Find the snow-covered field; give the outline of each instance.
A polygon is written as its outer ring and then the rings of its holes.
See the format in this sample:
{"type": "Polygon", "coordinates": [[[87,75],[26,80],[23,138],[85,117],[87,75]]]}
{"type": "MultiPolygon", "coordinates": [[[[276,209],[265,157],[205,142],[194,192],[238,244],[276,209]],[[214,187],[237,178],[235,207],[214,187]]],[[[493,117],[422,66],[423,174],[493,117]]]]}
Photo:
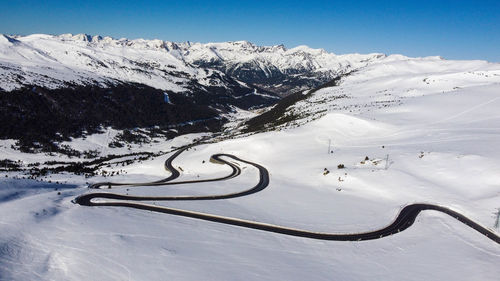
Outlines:
{"type": "MultiPolygon", "coordinates": [[[[183,171],[180,179],[210,178],[230,173],[230,168],[208,162],[211,154],[224,152],[261,164],[269,170],[271,183],[265,190],[249,196],[219,201],[150,203],[316,231],[346,233],[377,229],[390,224],[402,206],[417,202],[440,204],[460,212],[500,235],[496,222],[500,199],[500,65],[477,61],[447,61],[436,58],[411,59],[397,56],[390,56],[343,79],[341,86],[320,90],[291,110],[310,114],[309,119],[318,118],[299,126],[199,146],[182,153],[173,163],[183,171]],[[344,164],[345,169],[337,169],[338,164],[344,164]],[[325,167],[331,172],[324,176],[325,167]]],[[[127,208],[78,206],[71,202],[77,195],[89,192],[81,179],[64,174],[70,184],[60,185],[2,178],[0,184],[0,280],[425,280],[499,280],[500,245],[450,217],[434,211],[424,211],[412,227],[396,235],[372,241],[352,242],[318,241],[127,208]]],[[[177,195],[220,194],[248,188],[257,182],[257,170],[240,162],[243,171],[241,176],[224,182],[162,187],[113,188],[113,192],[136,194],[177,195]]],[[[148,181],[168,177],[162,163],[169,154],[127,167],[128,174],[114,177],[113,181],[148,181]]],[[[191,141],[195,136],[163,143],[162,151],[191,141]]],[[[86,179],[96,183],[103,178],[86,179]]]]}

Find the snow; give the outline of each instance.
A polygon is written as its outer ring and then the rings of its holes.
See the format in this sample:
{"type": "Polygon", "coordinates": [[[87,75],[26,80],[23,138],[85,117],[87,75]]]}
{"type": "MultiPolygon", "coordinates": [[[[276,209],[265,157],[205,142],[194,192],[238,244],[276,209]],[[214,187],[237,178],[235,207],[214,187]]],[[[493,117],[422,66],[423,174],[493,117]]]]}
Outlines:
{"type": "Polygon", "coordinates": [[[338,56],[320,49],[313,49],[306,46],[300,46],[287,50],[283,45],[273,46],[258,46],[246,41],[215,43],[177,43],[159,40],[129,39],[113,39],[109,37],[94,36],[83,34],[63,34],[59,36],[40,34],[12,37],[0,35],[0,88],[10,91],[20,88],[24,85],[36,85],[52,88],[62,87],[68,82],[84,85],[96,82],[102,84],[113,83],[117,80],[131,82],[142,83],[156,88],[178,92],[186,91],[192,79],[205,86],[214,85],[223,86],[223,81],[209,78],[216,70],[205,70],[191,66],[200,61],[208,62],[221,61],[225,64],[227,69],[244,67],[248,63],[257,65],[270,76],[271,69],[278,69],[284,73],[308,72],[319,73],[332,78],[338,74],[362,67],[384,56],[380,54],[370,54],[366,55],[352,54],[338,56]]]}
{"type": "MultiPolygon", "coordinates": [[[[154,204],[316,231],[343,233],[373,230],[388,225],[403,206],[417,202],[440,204],[458,211],[499,234],[500,230],[494,226],[500,200],[500,130],[500,90],[500,65],[481,61],[447,61],[436,57],[420,58],[388,56],[342,79],[340,86],[321,89],[288,110],[304,113],[304,118],[272,131],[201,145],[182,153],[173,163],[183,169],[181,179],[210,178],[230,173],[228,167],[208,162],[213,153],[229,153],[265,166],[270,171],[270,186],[257,194],[228,200],[193,202],[149,202],[154,204]],[[337,169],[337,164],[344,164],[346,169],[337,169]],[[323,176],[324,167],[331,172],[323,176]],[[332,153],[327,153],[330,140],[332,153]]],[[[412,227],[398,234],[378,240],[358,242],[317,241],[128,208],[79,206],[70,202],[78,195],[90,192],[77,176],[64,175],[73,185],[53,191],[57,186],[30,181],[15,181],[1,177],[1,193],[0,209],[5,216],[0,217],[0,280],[78,280],[87,279],[110,280],[385,280],[496,280],[499,275],[500,246],[449,216],[432,211],[423,212],[412,227]],[[17,196],[16,192],[30,190],[17,196]]],[[[176,195],[220,194],[252,187],[258,180],[257,170],[240,162],[241,177],[221,182],[162,187],[115,188],[112,192],[138,194],[176,195]]],[[[126,167],[128,174],[115,177],[111,181],[137,182],[160,179],[168,176],[161,163],[170,155],[162,156],[126,167]]],[[[82,149],[106,147],[105,133],[71,142],[82,149]]],[[[187,136],[141,149],[155,151],[190,142],[197,136],[187,136]]],[[[253,116],[251,112],[235,111],[242,115],[253,116]]],[[[91,182],[111,179],[96,177],[91,182]]],[[[237,126],[238,118],[233,116],[233,126],[237,126]]]]}
{"type": "MultiPolygon", "coordinates": [[[[23,76],[25,80],[22,84],[34,84],[54,88],[60,87],[63,83],[72,81],[81,84],[89,83],[93,81],[104,82],[112,82],[116,80],[143,83],[158,88],[179,92],[186,90],[175,82],[186,83],[190,80],[177,73],[184,72],[195,77],[199,71],[186,65],[181,61],[159,47],[159,41],[151,41],[137,40],[128,45],[131,41],[110,40],[105,38],[101,39],[80,34],[75,36],[67,35],[56,36],[42,35],[33,35],[16,38],[21,43],[14,47],[0,47],[0,65],[11,68],[3,71],[5,75],[13,73],[23,76]],[[138,67],[138,64],[150,65],[152,68],[138,67]]],[[[18,82],[12,81],[8,76],[0,80],[0,87],[9,91],[23,86],[18,82]]]]}

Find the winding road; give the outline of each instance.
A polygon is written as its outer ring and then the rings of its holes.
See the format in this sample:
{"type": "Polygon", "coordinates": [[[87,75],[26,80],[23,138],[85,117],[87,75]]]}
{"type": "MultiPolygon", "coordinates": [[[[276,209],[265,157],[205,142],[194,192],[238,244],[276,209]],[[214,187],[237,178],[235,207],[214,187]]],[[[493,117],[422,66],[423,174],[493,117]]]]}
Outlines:
{"type": "Polygon", "coordinates": [[[252,194],[265,189],[269,184],[269,174],[266,168],[260,165],[229,154],[214,154],[209,161],[230,166],[233,170],[228,176],[210,179],[170,182],[180,176],[180,172],[172,165],[173,160],[189,147],[185,147],[178,150],[165,161],[165,169],[171,172],[170,176],[159,181],[144,183],[115,183],[107,182],[92,184],[89,188],[98,188],[102,186],[158,186],[219,181],[234,178],[241,174],[241,169],[235,164],[223,158],[228,158],[251,165],[259,170],[259,182],[252,188],[238,192],[217,195],[195,196],[137,196],[100,192],[84,194],[74,199],[75,203],[85,206],[107,206],[126,207],[163,213],[187,217],[231,225],[276,233],[293,236],[323,240],[346,241],[358,241],[378,239],[401,232],[410,227],[415,221],[420,212],[427,210],[433,210],[447,214],[482,234],[500,245],[500,236],[463,215],[443,206],[428,204],[410,204],[401,209],[394,221],[386,227],[377,230],[359,233],[348,233],[344,234],[315,232],[293,228],[241,219],[173,208],[130,202],[131,201],[163,201],[186,200],[215,200],[235,198],[252,194]],[[126,202],[114,201],[94,202],[93,199],[103,199],[126,200],[126,202]]]}

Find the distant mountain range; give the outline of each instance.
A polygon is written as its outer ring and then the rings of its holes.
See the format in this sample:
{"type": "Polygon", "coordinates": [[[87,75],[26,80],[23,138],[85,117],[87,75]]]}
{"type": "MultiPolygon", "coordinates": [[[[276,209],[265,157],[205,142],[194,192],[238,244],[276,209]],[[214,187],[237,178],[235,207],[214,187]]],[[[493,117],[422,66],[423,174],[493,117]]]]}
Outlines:
{"type": "Polygon", "coordinates": [[[180,124],[185,124],[178,134],[195,131],[218,130],[225,121],[224,115],[238,108],[247,110],[272,105],[283,97],[303,90],[315,88],[340,76],[385,58],[384,54],[361,54],[338,55],[304,46],[287,49],[282,45],[274,46],[258,46],[246,41],[215,43],[176,43],[167,41],[138,39],[134,40],[77,34],[49,35],[35,34],[27,36],[0,35],[0,116],[3,121],[0,125],[0,138],[18,139],[23,146],[28,147],[36,143],[44,143],[50,146],[53,141],[96,131],[105,126],[121,129],[156,127],[166,131],[180,124]],[[169,103],[165,102],[164,95],[168,95],[169,103]]]}
{"type": "Polygon", "coordinates": [[[329,81],[338,75],[366,65],[386,56],[382,54],[359,55],[361,54],[336,55],[321,49],[312,49],[304,45],[287,50],[283,45],[271,46],[258,46],[246,41],[215,43],[176,43],[167,41],[138,39],[130,40],[80,34],[76,35],[66,34],[57,36],[36,34],[23,37],[0,35],[0,88],[7,91],[35,85],[50,88],[65,87],[69,85],[108,85],[116,81],[140,83],[159,89],[177,92],[188,92],[193,89],[213,86],[231,88],[236,81],[244,87],[256,86],[276,94],[285,95],[301,90],[308,89],[329,81]]]}

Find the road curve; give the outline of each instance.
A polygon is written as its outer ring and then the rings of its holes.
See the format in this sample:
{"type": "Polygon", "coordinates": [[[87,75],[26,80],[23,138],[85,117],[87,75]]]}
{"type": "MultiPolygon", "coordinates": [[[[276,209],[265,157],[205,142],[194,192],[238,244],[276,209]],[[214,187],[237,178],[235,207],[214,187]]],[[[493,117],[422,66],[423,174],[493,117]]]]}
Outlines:
{"type": "Polygon", "coordinates": [[[315,232],[276,225],[204,213],[140,203],[112,201],[102,202],[93,202],[92,199],[109,199],[135,201],[161,201],[184,200],[213,200],[234,198],[249,195],[265,189],[269,184],[269,174],[266,168],[260,165],[229,154],[216,154],[212,156],[211,161],[217,162],[228,165],[232,168],[232,172],[227,176],[212,179],[172,182],[168,182],[176,178],[181,174],[172,166],[172,162],[185,148],[179,150],[166,160],[165,168],[173,173],[166,179],[149,183],[99,183],[89,186],[94,188],[105,185],[152,186],[220,181],[236,177],[241,173],[240,167],[220,157],[227,157],[256,167],[259,171],[260,176],[259,181],[254,187],[240,192],[218,195],[196,196],[170,196],[160,197],[123,195],[111,193],[91,193],[79,196],[73,202],[86,206],[107,206],[126,207],[163,213],[187,217],[253,229],[300,237],[324,240],[345,241],[358,241],[378,239],[401,232],[410,227],[415,221],[420,212],[427,210],[433,210],[447,214],[482,234],[500,245],[500,237],[495,233],[457,212],[442,206],[420,203],[408,205],[402,208],[392,223],[381,229],[359,233],[331,233],[315,232]]]}
{"type": "Polygon", "coordinates": [[[145,186],[160,185],[175,179],[180,176],[180,172],[172,166],[172,162],[175,158],[191,146],[186,146],[178,150],[166,160],[164,164],[164,168],[172,174],[168,177],[157,181],[150,182],[136,183],[124,183],[102,182],[89,185],[89,188],[97,189],[103,186],[145,186]]]}
{"type": "MultiPolygon", "coordinates": [[[[260,177],[258,184],[251,188],[243,191],[218,195],[194,196],[166,196],[162,197],[156,196],[135,196],[101,192],[99,193],[90,193],[77,197],[74,201],[75,203],[86,206],[114,206],[116,205],[111,205],[107,202],[102,202],[96,203],[91,200],[96,198],[107,199],[127,200],[136,201],[163,201],[186,200],[206,200],[229,199],[249,195],[260,191],[267,187],[269,183],[269,175],[267,170],[261,165],[244,160],[229,154],[216,154],[211,157],[212,161],[228,165],[232,168],[232,172],[228,175],[223,177],[208,179],[186,181],[170,182],[156,182],[153,184],[148,184],[149,186],[156,185],[168,185],[194,183],[211,182],[225,180],[236,177],[241,173],[241,169],[236,165],[220,157],[228,157],[238,161],[252,165],[258,169],[260,177]]],[[[143,186],[143,184],[126,184],[132,186],[143,186]]],[[[169,166],[169,169],[176,169],[172,166],[169,166]]],[[[109,183],[103,184],[108,185],[109,183]]]]}

